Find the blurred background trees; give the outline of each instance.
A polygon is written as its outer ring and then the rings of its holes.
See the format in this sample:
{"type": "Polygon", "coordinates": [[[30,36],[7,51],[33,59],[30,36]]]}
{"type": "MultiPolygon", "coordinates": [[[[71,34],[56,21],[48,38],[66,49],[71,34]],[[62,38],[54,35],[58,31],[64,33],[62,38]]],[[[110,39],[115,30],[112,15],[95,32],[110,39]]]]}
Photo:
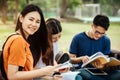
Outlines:
{"type": "MultiPolygon", "coordinates": [[[[120,0],[0,0],[0,16],[1,22],[5,24],[7,20],[13,20],[15,24],[16,22],[16,20],[18,15],[21,10],[25,5],[30,4],[32,3],[37,5],[41,7],[43,11],[46,18],[49,17],[57,17],[64,18],[73,17],[77,14],[79,14],[80,18],[82,18],[82,15],[86,14],[87,14],[87,15],[88,16],[84,15],[87,17],[92,16],[94,15],[92,14],[97,14],[95,13],[90,12],[92,13],[89,12],[93,9],[89,7],[94,7],[91,5],[98,4],[99,4],[100,10],[100,14],[105,14],[111,16],[115,16],[120,17],[120,0]],[[85,5],[87,4],[92,4],[90,5],[85,5]],[[90,14],[92,15],[88,15],[89,14],[90,14]],[[86,9],[87,8],[89,9],[86,9]]],[[[96,6],[94,9],[95,10],[97,10],[96,6]]]]}
{"type": "Polygon", "coordinates": [[[5,0],[0,0],[0,5],[1,17],[1,21],[4,23],[6,23],[6,19],[7,11],[7,1],[5,0]]]}
{"type": "Polygon", "coordinates": [[[63,31],[62,35],[63,34],[60,40],[60,50],[67,51],[68,51],[69,47],[69,45],[74,34],[84,31],[86,31],[89,27],[90,23],[85,23],[93,20],[91,19],[97,14],[104,14],[110,17],[110,22],[114,17],[115,24],[114,22],[109,25],[111,26],[107,34],[111,40],[111,47],[115,49],[119,49],[120,45],[120,38],[119,40],[120,31],[119,33],[120,27],[120,0],[0,0],[0,51],[2,48],[2,46],[8,35],[14,31],[15,24],[17,20],[17,18],[23,8],[24,7],[28,4],[30,4],[32,3],[37,5],[42,9],[45,19],[52,17],[59,18],[62,20],[63,31]],[[115,22],[117,21],[118,23],[115,22]]]}

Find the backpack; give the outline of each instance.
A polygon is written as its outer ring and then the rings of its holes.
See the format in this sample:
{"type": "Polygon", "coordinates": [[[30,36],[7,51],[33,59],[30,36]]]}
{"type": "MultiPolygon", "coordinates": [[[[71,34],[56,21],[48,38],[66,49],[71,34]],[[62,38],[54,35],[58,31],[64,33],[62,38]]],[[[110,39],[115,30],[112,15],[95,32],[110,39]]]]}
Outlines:
{"type": "Polygon", "coordinates": [[[1,72],[1,67],[2,65],[1,66],[2,62],[1,59],[2,61],[1,57],[2,51],[0,49],[0,80],[4,80],[4,79],[1,72]]]}
{"type": "Polygon", "coordinates": [[[3,58],[3,51],[1,51],[0,56],[0,80],[5,80],[3,79],[8,80],[4,69],[3,58]]]}

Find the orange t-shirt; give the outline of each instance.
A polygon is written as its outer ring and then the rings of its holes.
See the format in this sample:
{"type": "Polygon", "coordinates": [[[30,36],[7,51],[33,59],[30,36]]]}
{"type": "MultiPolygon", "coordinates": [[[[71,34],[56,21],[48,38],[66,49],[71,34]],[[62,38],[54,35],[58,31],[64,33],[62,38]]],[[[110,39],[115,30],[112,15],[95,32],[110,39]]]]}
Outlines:
{"type": "Polygon", "coordinates": [[[8,70],[8,64],[17,65],[17,66],[21,66],[24,68],[21,70],[26,71],[34,70],[33,69],[33,57],[29,48],[30,45],[28,44],[24,38],[20,35],[14,35],[10,37],[7,41],[4,47],[3,55],[4,63],[4,67],[6,74],[8,70]]]}

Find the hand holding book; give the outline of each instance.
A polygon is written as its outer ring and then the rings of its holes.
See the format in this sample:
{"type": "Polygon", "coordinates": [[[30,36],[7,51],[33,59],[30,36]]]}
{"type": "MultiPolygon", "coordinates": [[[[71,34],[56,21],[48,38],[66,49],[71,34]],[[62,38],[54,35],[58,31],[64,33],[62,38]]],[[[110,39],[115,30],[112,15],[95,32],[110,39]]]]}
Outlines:
{"type": "Polygon", "coordinates": [[[59,70],[57,71],[62,70],[66,68],[70,68],[72,65],[69,60],[67,61],[62,64],[60,64],[56,66],[56,70],[59,70]]]}
{"type": "Polygon", "coordinates": [[[85,63],[89,61],[89,56],[82,56],[82,62],[85,63]]]}

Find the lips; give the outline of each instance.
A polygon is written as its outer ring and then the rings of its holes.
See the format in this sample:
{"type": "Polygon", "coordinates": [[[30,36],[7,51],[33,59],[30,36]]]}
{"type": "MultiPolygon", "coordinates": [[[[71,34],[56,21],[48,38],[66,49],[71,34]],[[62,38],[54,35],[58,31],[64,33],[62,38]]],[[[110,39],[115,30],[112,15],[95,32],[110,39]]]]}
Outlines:
{"type": "Polygon", "coordinates": [[[34,27],[27,27],[31,30],[29,31],[36,31],[36,28],[34,27]]]}

